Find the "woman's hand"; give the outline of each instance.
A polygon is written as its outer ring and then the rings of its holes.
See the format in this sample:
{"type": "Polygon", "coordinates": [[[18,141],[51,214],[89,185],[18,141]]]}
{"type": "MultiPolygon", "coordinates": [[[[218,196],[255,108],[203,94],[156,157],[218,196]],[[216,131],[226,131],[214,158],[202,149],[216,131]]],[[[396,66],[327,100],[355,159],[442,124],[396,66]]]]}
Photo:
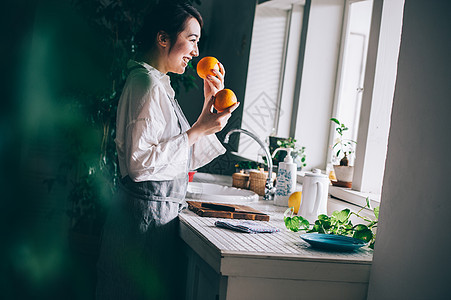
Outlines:
{"type": "Polygon", "coordinates": [[[209,101],[218,91],[224,89],[225,70],[222,64],[220,62],[219,65],[219,71],[214,69],[212,71],[215,75],[216,76],[208,75],[206,79],[204,79],[204,95],[205,103],[209,101]]]}
{"type": "Polygon", "coordinates": [[[228,108],[218,113],[214,113],[213,110],[214,97],[211,97],[204,105],[203,109],[197,121],[193,124],[192,128],[187,131],[190,146],[196,142],[202,137],[208,135],[213,134],[222,130],[225,126],[230,118],[233,111],[238,108],[239,102],[228,108]]]}

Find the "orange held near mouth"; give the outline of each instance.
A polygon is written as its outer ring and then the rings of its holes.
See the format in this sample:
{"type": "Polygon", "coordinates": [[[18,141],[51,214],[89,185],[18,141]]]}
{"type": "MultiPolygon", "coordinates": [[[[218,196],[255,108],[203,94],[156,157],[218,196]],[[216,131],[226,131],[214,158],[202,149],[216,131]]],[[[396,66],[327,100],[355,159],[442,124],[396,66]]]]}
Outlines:
{"type": "Polygon", "coordinates": [[[206,79],[207,75],[210,75],[215,76],[215,74],[210,70],[215,69],[219,71],[219,61],[214,57],[208,56],[203,58],[198,62],[197,67],[197,72],[199,76],[203,79],[206,79]]]}
{"type": "Polygon", "coordinates": [[[214,108],[219,112],[220,112],[232,106],[236,103],[237,103],[237,98],[235,94],[232,90],[228,89],[223,89],[216,93],[214,103],[214,108]]]}

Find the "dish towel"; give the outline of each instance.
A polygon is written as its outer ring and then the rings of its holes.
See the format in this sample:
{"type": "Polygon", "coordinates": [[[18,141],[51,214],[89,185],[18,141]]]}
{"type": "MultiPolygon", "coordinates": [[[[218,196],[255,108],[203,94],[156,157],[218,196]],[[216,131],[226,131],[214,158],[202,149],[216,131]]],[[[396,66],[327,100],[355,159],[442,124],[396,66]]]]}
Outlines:
{"type": "Polygon", "coordinates": [[[219,220],[215,222],[215,226],[219,227],[226,228],[237,231],[249,233],[272,233],[281,231],[278,228],[271,226],[261,221],[235,220],[219,220]]]}

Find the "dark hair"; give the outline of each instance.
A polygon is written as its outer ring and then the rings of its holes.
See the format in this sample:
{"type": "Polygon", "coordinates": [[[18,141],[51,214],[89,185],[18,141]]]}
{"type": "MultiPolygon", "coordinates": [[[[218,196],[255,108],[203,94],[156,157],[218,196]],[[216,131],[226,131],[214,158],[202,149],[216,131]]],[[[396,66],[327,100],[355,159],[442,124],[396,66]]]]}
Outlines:
{"type": "Polygon", "coordinates": [[[161,0],[156,6],[152,7],[144,19],[141,28],[137,33],[135,37],[135,40],[137,44],[138,52],[144,53],[150,50],[155,46],[157,33],[163,31],[168,35],[172,47],[179,33],[183,31],[188,20],[194,18],[199,22],[201,29],[203,26],[203,20],[198,10],[186,2],[161,0]]]}

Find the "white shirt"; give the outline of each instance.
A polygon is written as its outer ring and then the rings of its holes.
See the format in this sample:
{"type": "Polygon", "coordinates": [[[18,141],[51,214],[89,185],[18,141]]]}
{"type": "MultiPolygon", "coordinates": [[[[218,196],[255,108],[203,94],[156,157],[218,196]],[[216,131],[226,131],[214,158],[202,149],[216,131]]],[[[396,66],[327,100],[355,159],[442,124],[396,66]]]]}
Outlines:
{"type": "MultiPolygon", "coordinates": [[[[130,69],[139,65],[144,66],[132,70],[128,77],[118,104],[118,108],[115,140],[118,154],[120,172],[122,177],[128,176],[136,182],[143,181],[152,181],[171,180],[179,176],[186,175],[188,168],[189,150],[190,148],[186,132],[181,132],[179,122],[173,106],[178,105],[174,100],[175,93],[170,84],[170,79],[168,75],[162,73],[148,64],[130,60],[126,66],[130,69]]],[[[219,155],[225,153],[225,149],[214,134],[204,137],[194,144],[192,149],[191,162],[189,169],[194,170],[208,163],[219,155]]],[[[184,116],[182,122],[186,122],[186,127],[190,127],[184,116]]]]}

